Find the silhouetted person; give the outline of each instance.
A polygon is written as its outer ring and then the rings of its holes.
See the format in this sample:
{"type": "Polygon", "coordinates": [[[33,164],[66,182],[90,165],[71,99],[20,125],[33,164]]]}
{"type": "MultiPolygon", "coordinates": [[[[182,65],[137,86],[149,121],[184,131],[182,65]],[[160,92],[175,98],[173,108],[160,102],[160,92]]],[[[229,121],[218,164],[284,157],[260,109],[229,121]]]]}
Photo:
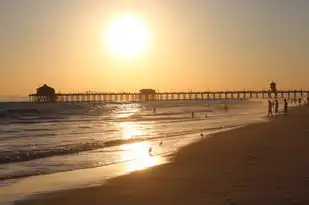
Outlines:
{"type": "Polygon", "coordinates": [[[194,114],[196,113],[192,112],[191,115],[192,118],[194,118],[194,114]]]}
{"type": "Polygon", "coordinates": [[[284,114],[287,115],[288,109],[288,102],[285,98],[284,100],[284,114]]]}
{"type": "Polygon", "coordinates": [[[280,114],[279,111],[279,103],[277,99],[276,99],[274,104],[275,108],[275,115],[279,115],[280,114]]]}
{"type": "Polygon", "coordinates": [[[203,137],[203,133],[201,133],[200,136],[203,137]]]}
{"type": "Polygon", "coordinates": [[[153,114],[156,114],[156,108],[153,108],[153,114]]]}
{"type": "Polygon", "coordinates": [[[300,98],[298,99],[299,107],[301,105],[302,101],[302,99],[300,98]]]}
{"type": "Polygon", "coordinates": [[[273,109],[272,101],[270,100],[268,100],[268,117],[273,116],[272,107],[273,109]]]}
{"type": "Polygon", "coordinates": [[[205,118],[209,117],[207,116],[209,115],[205,114],[205,118]]]}

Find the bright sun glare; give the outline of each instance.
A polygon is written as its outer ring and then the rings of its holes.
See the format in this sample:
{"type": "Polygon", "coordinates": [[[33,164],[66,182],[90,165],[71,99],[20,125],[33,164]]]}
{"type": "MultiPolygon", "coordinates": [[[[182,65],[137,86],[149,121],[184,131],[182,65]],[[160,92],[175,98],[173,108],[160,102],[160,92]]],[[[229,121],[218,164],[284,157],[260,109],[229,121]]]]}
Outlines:
{"type": "Polygon", "coordinates": [[[130,172],[133,171],[140,170],[154,166],[160,163],[160,162],[157,158],[150,156],[148,152],[149,146],[150,145],[146,142],[136,142],[138,143],[127,144],[121,145],[121,149],[126,150],[122,156],[122,160],[127,162],[125,163],[126,167],[126,170],[130,172]]]}
{"type": "Polygon", "coordinates": [[[149,33],[146,27],[140,19],[132,15],[124,15],[114,20],[108,27],[106,31],[105,40],[109,48],[114,55],[124,57],[132,57],[137,55],[143,52],[148,48],[149,40],[149,33]]]}

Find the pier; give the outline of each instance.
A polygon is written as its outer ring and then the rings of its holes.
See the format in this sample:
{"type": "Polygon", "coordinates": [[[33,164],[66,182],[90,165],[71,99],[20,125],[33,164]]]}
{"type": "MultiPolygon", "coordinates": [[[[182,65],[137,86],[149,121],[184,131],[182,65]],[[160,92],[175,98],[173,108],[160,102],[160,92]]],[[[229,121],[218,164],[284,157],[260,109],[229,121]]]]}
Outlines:
{"type": "Polygon", "coordinates": [[[55,93],[55,89],[44,84],[42,87],[38,88],[36,94],[30,94],[29,97],[30,102],[126,102],[149,101],[179,100],[214,100],[257,99],[288,99],[309,98],[309,91],[297,90],[277,90],[276,83],[272,82],[271,81],[269,90],[264,90],[256,91],[252,90],[248,91],[212,91],[190,92],[157,92],[153,89],[142,89],[138,92],[131,92],[109,93],[105,92],[99,93],[55,93]]]}
{"type": "MultiPolygon", "coordinates": [[[[58,93],[53,96],[54,102],[121,102],[152,101],[175,100],[222,100],[245,99],[274,99],[272,98],[282,99],[287,98],[285,99],[305,98],[309,97],[309,91],[295,90],[288,90],[284,91],[279,91],[275,92],[267,91],[218,91],[210,92],[212,91],[200,92],[161,92],[150,94],[143,94],[138,92],[104,93],[58,93]]],[[[28,99],[32,102],[36,102],[49,101],[48,97],[35,94],[30,94],[28,99]]]]}

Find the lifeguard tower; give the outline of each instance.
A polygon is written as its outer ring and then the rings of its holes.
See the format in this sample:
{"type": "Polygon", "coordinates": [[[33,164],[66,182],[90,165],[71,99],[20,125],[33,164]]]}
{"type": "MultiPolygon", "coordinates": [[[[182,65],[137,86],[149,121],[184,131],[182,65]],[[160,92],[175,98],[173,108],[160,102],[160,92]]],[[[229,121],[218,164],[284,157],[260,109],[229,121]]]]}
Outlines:
{"type": "Polygon", "coordinates": [[[273,94],[276,99],[277,97],[277,89],[276,84],[273,80],[270,84],[270,98],[273,94]]]}

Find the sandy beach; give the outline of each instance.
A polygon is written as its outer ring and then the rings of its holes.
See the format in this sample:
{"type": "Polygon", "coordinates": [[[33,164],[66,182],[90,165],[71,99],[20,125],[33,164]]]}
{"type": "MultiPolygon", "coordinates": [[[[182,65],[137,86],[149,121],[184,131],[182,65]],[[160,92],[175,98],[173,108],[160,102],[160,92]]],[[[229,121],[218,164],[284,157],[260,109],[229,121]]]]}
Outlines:
{"type": "Polygon", "coordinates": [[[288,116],[278,116],[266,123],[252,124],[242,128],[215,134],[182,149],[174,155],[173,162],[145,170],[136,172],[109,180],[103,186],[65,191],[42,196],[28,201],[17,202],[18,205],[55,204],[61,205],[94,204],[112,204],[116,205],[125,204],[210,204],[214,205],[235,204],[257,205],[266,204],[278,205],[291,204],[309,204],[309,106],[292,108],[288,116]]]}

